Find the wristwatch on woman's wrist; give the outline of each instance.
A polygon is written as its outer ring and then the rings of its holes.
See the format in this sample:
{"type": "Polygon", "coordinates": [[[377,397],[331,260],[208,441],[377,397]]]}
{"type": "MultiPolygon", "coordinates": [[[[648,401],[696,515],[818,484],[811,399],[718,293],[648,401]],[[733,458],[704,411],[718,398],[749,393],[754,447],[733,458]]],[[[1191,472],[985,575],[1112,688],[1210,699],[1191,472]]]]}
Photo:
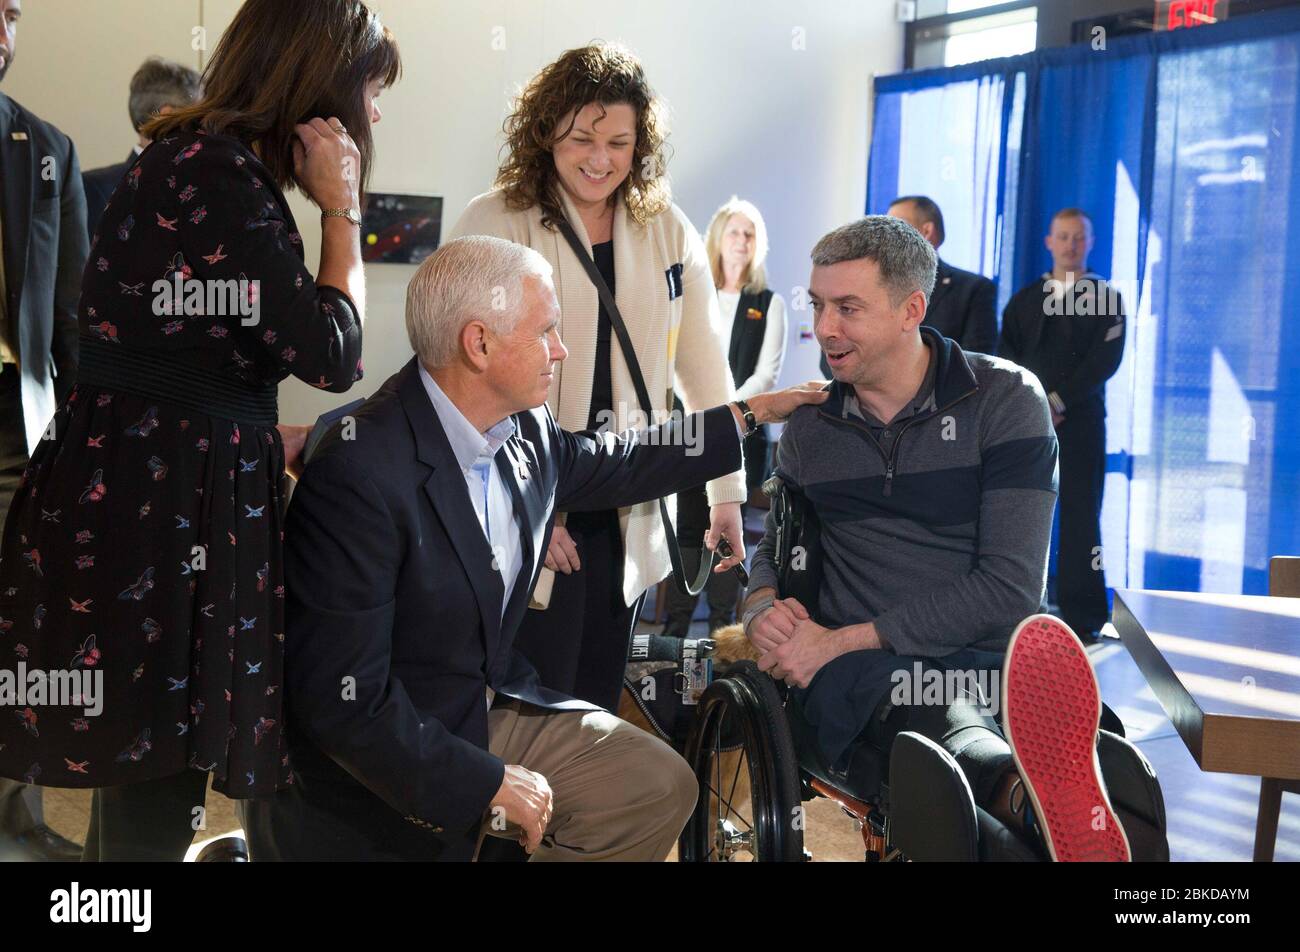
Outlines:
{"type": "Polygon", "coordinates": [[[326,218],[334,217],[338,217],[346,219],[353,224],[359,227],[362,225],[362,220],[359,212],[353,208],[328,208],[322,210],[322,224],[326,218]]]}

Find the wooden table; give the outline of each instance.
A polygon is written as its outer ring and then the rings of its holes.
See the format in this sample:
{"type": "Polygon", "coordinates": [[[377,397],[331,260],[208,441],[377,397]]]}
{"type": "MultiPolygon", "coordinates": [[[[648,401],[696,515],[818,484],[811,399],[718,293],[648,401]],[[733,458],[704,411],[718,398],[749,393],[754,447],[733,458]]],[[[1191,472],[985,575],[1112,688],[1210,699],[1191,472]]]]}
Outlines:
{"type": "Polygon", "coordinates": [[[1206,771],[1261,776],[1261,821],[1257,829],[1255,859],[1271,859],[1277,814],[1274,807],[1271,831],[1263,807],[1300,782],[1300,599],[1117,589],[1112,621],[1126,647],[1199,767],[1206,771]]]}

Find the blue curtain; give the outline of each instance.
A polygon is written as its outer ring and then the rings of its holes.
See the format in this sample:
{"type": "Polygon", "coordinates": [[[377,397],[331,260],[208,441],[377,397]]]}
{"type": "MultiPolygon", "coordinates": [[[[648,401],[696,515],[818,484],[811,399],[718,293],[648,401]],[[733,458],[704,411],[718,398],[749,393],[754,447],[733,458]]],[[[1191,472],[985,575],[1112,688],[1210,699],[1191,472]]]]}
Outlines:
{"type": "Polygon", "coordinates": [[[1255,593],[1266,592],[1268,556],[1300,553],[1300,312],[1289,302],[1290,278],[1300,276],[1300,244],[1289,232],[1300,227],[1300,174],[1300,11],[1282,10],[1205,27],[1114,40],[1103,51],[1086,44],[962,67],[881,78],[876,81],[867,210],[879,214],[898,193],[929,193],[944,208],[948,229],[943,258],[998,280],[1000,303],[1051,266],[1043,241],[1053,211],[1072,204],[1088,211],[1097,229],[1089,265],[1119,285],[1129,318],[1124,364],[1108,386],[1108,470],[1103,528],[1104,568],[1112,586],[1255,593]]]}

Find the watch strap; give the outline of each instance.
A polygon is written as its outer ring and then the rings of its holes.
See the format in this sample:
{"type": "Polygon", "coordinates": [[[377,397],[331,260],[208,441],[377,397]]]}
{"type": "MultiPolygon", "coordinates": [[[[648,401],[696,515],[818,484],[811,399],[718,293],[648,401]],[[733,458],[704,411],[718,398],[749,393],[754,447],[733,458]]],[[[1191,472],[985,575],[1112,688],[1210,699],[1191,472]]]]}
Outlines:
{"type": "Polygon", "coordinates": [[[759,425],[753,412],[745,400],[735,400],[735,404],[741,412],[747,426],[746,436],[752,435],[759,429],[759,425]]]}

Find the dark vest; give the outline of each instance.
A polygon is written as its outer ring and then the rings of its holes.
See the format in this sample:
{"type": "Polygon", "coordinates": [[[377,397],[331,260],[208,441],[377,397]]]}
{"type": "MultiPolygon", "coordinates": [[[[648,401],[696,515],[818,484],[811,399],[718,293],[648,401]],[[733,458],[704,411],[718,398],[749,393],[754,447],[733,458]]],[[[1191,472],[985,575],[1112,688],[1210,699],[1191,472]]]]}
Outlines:
{"type": "MultiPolygon", "coordinates": [[[[738,303],[732,330],[729,352],[729,363],[733,378],[733,384],[737,387],[750,377],[755,370],[766,330],[767,314],[774,292],[768,288],[756,294],[742,291],[738,303]]],[[[765,425],[753,436],[746,440],[745,447],[747,486],[752,492],[766,476],[766,463],[768,438],[765,425]]]]}
{"type": "Polygon", "coordinates": [[[752,375],[756,366],[765,333],[767,314],[774,292],[768,288],[756,294],[742,291],[733,323],[729,351],[729,363],[733,378],[733,385],[738,386],[752,375]]]}

